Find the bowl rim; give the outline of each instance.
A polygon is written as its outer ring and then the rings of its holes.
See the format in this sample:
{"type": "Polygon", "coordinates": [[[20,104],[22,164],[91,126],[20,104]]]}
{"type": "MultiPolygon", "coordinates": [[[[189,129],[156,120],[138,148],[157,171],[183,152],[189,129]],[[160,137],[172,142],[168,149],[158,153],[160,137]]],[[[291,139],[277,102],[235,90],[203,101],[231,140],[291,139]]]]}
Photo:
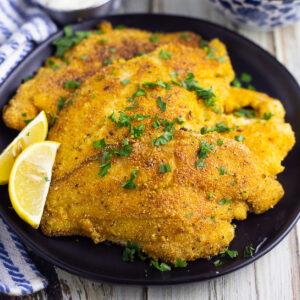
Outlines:
{"type": "Polygon", "coordinates": [[[71,9],[57,9],[45,4],[41,3],[40,0],[36,0],[33,2],[39,5],[44,9],[50,11],[54,13],[66,13],[64,14],[80,12],[98,8],[102,6],[103,6],[109,2],[112,2],[116,0],[97,0],[97,3],[87,7],[71,9]]]}

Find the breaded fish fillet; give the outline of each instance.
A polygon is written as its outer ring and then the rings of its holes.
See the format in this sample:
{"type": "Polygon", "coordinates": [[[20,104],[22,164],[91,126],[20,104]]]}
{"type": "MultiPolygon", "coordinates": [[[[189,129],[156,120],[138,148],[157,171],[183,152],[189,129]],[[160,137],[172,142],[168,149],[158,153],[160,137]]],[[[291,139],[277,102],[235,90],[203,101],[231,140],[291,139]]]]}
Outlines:
{"type": "Polygon", "coordinates": [[[97,243],[105,240],[138,242],[150,257],[174,263],[178,258],[188,260],[215,255],[226,248],[234,236],[234,227],[231,223],[232,219],[244,220],[249,210],[260,214],[275,205],[283,195],[283,190],[275,175],[282,170],[281,162],[295,142],[292,128],[284,122],[284,110],[279,101],[261,93],[230,87],[234,75],[226,49],[219,41],[214,40],[215,58],[207,58],[207,53],[202,49],[184,46],[177,43],[161,45],[151,53],[125,61],[120,61],[101,69],[98,73],[84,82],[78,90],[72,104],[63,108],[49,134],[49,139],[61,142],[53,170],[53,177],[41,224],[43,232],[50,236],[79,235],[89,236],[97,243]],[[238,110],[249,105],[257,112],[249,117],[238,110]],[[171,172],[167,170],[160,170],[162,164],[169,164],[171,172]],[[225,61],[216,58],[225,56],[225,61]]]}
{"type": "Polygon", "coordinates": [[[99,26],[101,31],[97,30],[90,31],[90,37],[82,40],[81,42],[65,52],[63,59],[54,56],[47,59],[45,66],[39,69],[34,78],[21,85],[16,94],[4,109],[3,114],[3,120],[8,127],[19,130],[25,127],[25,121],[33,118],[37,115],[39,111],[43,110],[47,113],[49,121],[59,113],[59,102],[62,96],[66,103],[76,97],[76,91],[73,87],[65,88],[67,81],[75,81],[81,84],[98,72],[105,65],[112,63],[121,58],[127,60],[139,55],[153,51],[158,45],[172,41],[193,47],[199,47],[200,36],[190,32],[182,32],[167,34],[158,33],[154,35],[150,32],[134,29],[113,30],[110,23],[102,22],[99,26]]]}

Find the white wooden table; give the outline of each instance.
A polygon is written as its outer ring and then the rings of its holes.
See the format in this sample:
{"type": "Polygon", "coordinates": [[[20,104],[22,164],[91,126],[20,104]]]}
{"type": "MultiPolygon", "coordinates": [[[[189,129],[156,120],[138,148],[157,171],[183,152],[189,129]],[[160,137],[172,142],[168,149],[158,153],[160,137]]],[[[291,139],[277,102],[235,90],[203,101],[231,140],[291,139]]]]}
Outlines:
{"type": "MultiPolygon", "coordinates": [[[[300,221],[296,227],[291,232],[277,247],[254,263],[240,270],[225,276],[209,281],[197,283],[172,286],[144,287],[118,285],[106,283],[99,283],[75,276],[49,264],[40,266],[51,271],[50,285],[46,290],[24,299],[52,299],[56,300],[63,299],[126,299],[135,300],[184,299],[199,299],[252,300],[256,299],[263,300],[300,300],[300,261],[299,257],[300,241],[300,221]]],[[[217,13],[203,0],[125,0],[117,13],[134,12],[160,12],[192,16],[212,21],[236,31],[252,40],[271,53],[288,68],[300,83],[300,23],[283,29],[277,29],[273,32],[265,33],[245,30],[225,19],[217,13]]],[[[8,299],[0,295],[0,299],[8,299]]]]}

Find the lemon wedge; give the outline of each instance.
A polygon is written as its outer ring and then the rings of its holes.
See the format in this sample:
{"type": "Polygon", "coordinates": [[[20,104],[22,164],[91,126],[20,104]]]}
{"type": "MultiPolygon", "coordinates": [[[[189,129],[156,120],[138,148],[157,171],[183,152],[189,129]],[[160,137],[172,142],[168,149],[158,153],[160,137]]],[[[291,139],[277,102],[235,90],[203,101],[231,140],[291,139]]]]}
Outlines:
{"type": "Polygon", "coordinates": [[[43,142],[35,143],[26,148],[18,157],[15,162],[11,171],[9,179],[9,194],[12,205],[14,209],[21,219],[28,223],[34,228],[38,228],[39,226],[50,184],[52,169],[54,163],[57,150],[61,144],[51,141],[45,141],[43,142]]]}
{"type": "Polygon", "coordinates": [[[38,116],[29,123],[18,135],[3,151],[0,156],[0,185],[7,184],[9,179],[10,172],[17,156],[28,146],[36,142],[40,142],[46,139],[48,130],[48,124],[46,115],[44,111],[41,111],[38,116]]]}

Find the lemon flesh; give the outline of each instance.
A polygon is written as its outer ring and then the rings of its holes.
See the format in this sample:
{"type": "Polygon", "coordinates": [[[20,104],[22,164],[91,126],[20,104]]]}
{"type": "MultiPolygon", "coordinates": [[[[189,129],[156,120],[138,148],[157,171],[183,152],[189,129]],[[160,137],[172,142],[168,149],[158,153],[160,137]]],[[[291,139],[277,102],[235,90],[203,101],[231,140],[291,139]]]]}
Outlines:
{"type": "Polygon", "coordinates": [[[26,148],[18,157],[15,162],[11,171],[9,181],[9,193],[11,202],[14,209],[22,220],[28,223],[34,228],[38,228],[42,215],[47,195],[49,190],[53,164],[54,164],[56,153],[60,145],[59,143],[50,141],[45,141],[43,142],[35,143],[26,148]]]}
{"type": "Polygon", "coordinates": [[[10,172],[16,158],[25,148],[34,143],[42,141],[46,139],[48,130],[48,124],[46,115],[44,111],[41,111],[38,116],[27,125],[9,145],[4,150],[0,156],[0,184],[2,185],[8,183],[10,172]]]}

